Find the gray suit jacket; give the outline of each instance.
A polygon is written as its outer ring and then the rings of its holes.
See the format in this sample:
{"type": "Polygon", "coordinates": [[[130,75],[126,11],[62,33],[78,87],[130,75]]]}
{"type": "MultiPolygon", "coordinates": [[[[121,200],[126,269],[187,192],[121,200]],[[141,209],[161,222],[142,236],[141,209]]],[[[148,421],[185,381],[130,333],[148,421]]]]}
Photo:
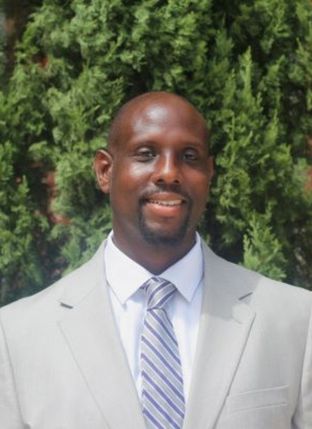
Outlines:
{"type": "MultiPolygon", "coordinates": [[[[0,312],[2,330],[0,336],[0,428],[6,429],[144,429],[145,427],[136,390],[119,337],[111,307],[105,277],[102,245],[95,256],[83,266],[42,292],[3,308],[0,312]]],[[[205,259],[205,287],[191,389],[187,406],[184,429],[312,429],[312,329],[309,325],[312,301],[311,294],[307,291],[278,283],[221,259],[203,244],[205,259]]]]}

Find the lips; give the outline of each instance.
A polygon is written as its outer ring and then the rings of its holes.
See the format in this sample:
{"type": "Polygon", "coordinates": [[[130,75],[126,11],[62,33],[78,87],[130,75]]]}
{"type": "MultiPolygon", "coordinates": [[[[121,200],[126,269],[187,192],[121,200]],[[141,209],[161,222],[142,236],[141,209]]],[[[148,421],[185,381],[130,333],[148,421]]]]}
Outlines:
{"type": "Polygon", "coordinates": [[[152,193],[145,197],[143,201],[144,209],[146,220],[158,222],[161,218],[161,222],[168,222],[170,219],[173,220],[185,215],[185,209],[187,205],[188,200],[183,196],[175,192],[171,192],[161,191],[163,192],[152,193]]]}
{"type": "Polygon", "coordinates": [[[170,207],[179,206],[183,204],[183,200],[157,200],[151,199],[146,201],[148,202],[146,203],[151,204],[155,204],[157,205],[170,207]]]}
{"type": "Polygon", "coordinates": [[[155,193],[145,198],[144,201],[146,204],[150,204],[157,205],[165,207],[175,207],[180,206],[186,203],[186,198],[178,194],[174,193],[163,192],[161,193],[155,193]]]}

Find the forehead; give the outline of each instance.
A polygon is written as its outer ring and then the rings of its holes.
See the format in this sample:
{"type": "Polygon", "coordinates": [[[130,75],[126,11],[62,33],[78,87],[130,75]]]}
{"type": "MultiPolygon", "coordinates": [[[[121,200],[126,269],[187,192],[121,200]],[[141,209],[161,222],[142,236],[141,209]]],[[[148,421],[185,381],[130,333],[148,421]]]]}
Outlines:
{"type": "Polygon", "coordinates": [[[167,100],[149,100],[137,104],[131,107],[123,113],[123,117],[120,123],[118,135],[116,139],[116,143],[123,145],[135,138],[142,138],[146,135],[164,135],[164,133],[175,132],[186,138],[193,138],[206,144],[208,134],[206,125],[200,113],[191,105],[179,99],[172,98],[167,100]]]}

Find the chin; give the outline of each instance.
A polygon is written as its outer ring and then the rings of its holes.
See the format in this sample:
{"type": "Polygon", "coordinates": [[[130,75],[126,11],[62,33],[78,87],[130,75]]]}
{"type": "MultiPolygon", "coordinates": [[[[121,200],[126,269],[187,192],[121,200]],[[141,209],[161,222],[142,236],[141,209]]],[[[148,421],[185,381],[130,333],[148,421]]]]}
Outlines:
{"type": "Polygon", "coordinates": [[[185,240],[187,231],[187,225],[183,225],[176,231],[163,231],[157,230],[147,227],[147,225],[143,224],[140,229],[141,230],[141,234],[144,240],[149,244],[156,246],[168,246],[172,247],[176,246],[180,244],[185,240]]]}
{"type": "Polygon", "coordinates": [[[190,212],[188,212],[184,219],[180,219],[182,220],[174,226],[158,224],[150,223],[144,216],[142,211],[140,211],[139,222],[139,227],[141,235],[146,243],[156,246],[173,247],[183,243],[187,237],[190,230],[190,212]]]}

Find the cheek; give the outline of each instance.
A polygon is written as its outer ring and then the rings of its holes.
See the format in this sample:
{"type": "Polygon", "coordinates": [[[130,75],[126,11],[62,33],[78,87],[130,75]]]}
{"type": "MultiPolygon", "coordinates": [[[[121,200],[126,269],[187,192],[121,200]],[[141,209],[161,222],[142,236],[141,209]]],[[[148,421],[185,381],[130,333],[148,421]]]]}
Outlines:
{"type": "Polygon", "coordinates": [[[155,170],[155,168],[152,163],[134,163],[136,164],[132,164],[125,166],[125,168],[130,179],[134,182],[142,182],[148,180],[155,170]]]}
{"type": "Polygon", "coordinates": [[[150,175],[152,170],[151,166],[147,166],[146,164],[142,164],[136,163],[137,164],[127,163],[122,163],[118,168],[113,171],[112,176],[112,183],[114,183],[115,187],[120,189],[122,191],[128,189],[135,189],[146,182],[146,181],[150,175]]]}
{"type": "Polygon", "coordinates": [[[206,204],[208,200],[209,190],[209,181],[207,180],[201,180],[193,184],[193,201],[195,206],[194,208],[197,212],[201,212],[205,210],[206,204]]]}
{"type": "Polygon", "coordinates": [[[194,193],[195,191],[198,199],[203,199],[203,200],[207,198],[209,190],[210,181],[207,175],[200,174],[199,173],[195,179],[194,177],[193,184],[194,193]]]}

